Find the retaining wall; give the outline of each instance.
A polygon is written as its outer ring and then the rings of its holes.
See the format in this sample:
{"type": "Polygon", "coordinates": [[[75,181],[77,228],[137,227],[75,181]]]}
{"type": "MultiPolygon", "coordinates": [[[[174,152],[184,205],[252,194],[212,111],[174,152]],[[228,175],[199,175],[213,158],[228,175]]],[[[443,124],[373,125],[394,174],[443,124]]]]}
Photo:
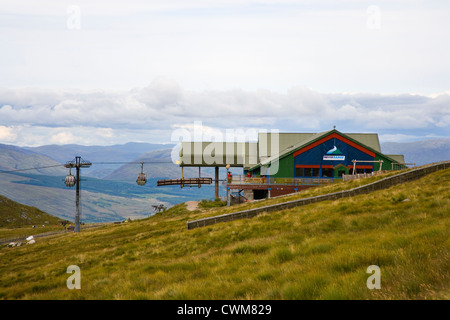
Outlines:
{"type": "Polygon", "coordinates": [[[288,209],[295,207],[328,200],[335,200],[346,197],[351,197],[356,195],[369,193],[378,190],[384,189],[409,181],[415,180],[433,172],[445,169],[450,168],[450,161],[439,162],[398,174],[393,176],[387,177],[372,183],[348,190],[312,197],[300,199],[272,205],[221,215],[201,219],[187,222],[187,230],[202,227],[222,222],[232,221],[245,218],[250,218],[264,212],[270,212],[288,209]]]}

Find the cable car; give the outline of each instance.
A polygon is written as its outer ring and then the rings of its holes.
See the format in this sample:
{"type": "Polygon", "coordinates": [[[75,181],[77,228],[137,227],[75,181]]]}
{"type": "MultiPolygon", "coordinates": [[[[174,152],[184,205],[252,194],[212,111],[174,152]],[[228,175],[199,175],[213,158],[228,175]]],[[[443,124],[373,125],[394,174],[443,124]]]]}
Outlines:
{"type": "Polygon", "coordinates": [[[146,184],[147,180],[146,174],[144,173],[143,172],[143,163],[145,162],[141,162],[141,172],[138,176],[136,181],[138,185],[142,185],[141,186],[146,184]]]}
{"type": "Polygon", "coordinates": [[[72,175],[70,171],[69,173],[70,174],[66,176],[65,181],[65,185],[68,187],[74,187],[76,183],[76,179],[75,176],[72,175]]]}

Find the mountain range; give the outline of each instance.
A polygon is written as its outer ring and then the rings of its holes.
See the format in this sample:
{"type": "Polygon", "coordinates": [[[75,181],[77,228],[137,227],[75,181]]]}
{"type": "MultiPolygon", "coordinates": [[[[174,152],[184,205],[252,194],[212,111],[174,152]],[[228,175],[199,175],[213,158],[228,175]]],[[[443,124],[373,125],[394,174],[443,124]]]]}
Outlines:
{"type": "MultiPolygon", "coordinates": [[[[34,152],[41,155],[44,155],[62,164],[72,160],[77,156],[81,156],[85,160],[97,165],[95,165],[85,171],[85,175],[90,177],[103,178],[110,174],[117,169],[126,163],[134,161],[139,158],[143,154],[151,151],[171,148],[175,145],[167,144],[157,144],[130,142],[122,145],[102,146],[85,146],[72,144],[64,145],[47,145],[36,147],[26,147],[22,149],[34,152]]],[[[170,154],[168,159],[170,160],[170,154]]]]}
{"type": "Polygon", "coordinates": [[[442,138],[440,139],[433,139],[421,141],[401,143],[395,142],[390,142],[382,143],[381,146],[383,153],[388,154],[403,154],[407,163],[414,163],[417,165],[422,165],[430,163],[448,160],[450,159],[450,138],[442,138]]]}
{"type": "MultiPolygon", "coordinates": [[[[78,156],[91,162],[92,166],[81,170],[82,219],[87,222],[104,222],[122,220],[126,218],[141,218],[154,214],[153,205],[163,205],[170,207],[178,203],[191,200],[212,199],[214,195],[214,186],[203,186],[202,188],[156,187],[156,179],[180,178],[181,174],[180,167],[171,161],[172,145],[137,143],[128,143],[124,145],[107,146],[53,145],[25,148],[9,145],[0,144],[0,194],[20,203],[38,208],[55,216],[73,221],[75,209],[75,190],[64,185],[64,178],[70,172],[62,165],[78,156]],[[141,169],[141,161],[144,161],[144,170],[148,178],[147,185],[139,186],[134,182],[141,169]]],[[[186,168],[184,172],[186,177],[190,176],[194,177],[198,176],[198,168],[186,168]]],[[[207,176],[206,169],[203,175],[207,176]]]]}
{"type": "Polygon", "coordinates": [[[61,163],[42,154],[37,153],[27,149],[10,145],[0,144],[0,171],[12,171],[24,169],[31,169],[26,171],[29,173],[51,175],[64,175],[66,171],[60,164],[61,163]],[[39,169],[32,169],[33,168],[41,168],[39,169]]]}
{"type": "MultiPolygon", "coordinates": [[[[130,143],[124,145],[102,146],[58,145],[48,145],[37,147],[22,147],[0,144],[0,194],[20,203],[36,207],[55,216],[70,220],[73,220],[75,210],[74,189],[64,186],[64,178],[69,171],[62,165],[78,156],[93,163],[92,167],[81,169],[82,179],[81,183],[82,193],[82,211],[85,222],[115,221],[130,217],[135,218],[144,217],[155,213],[151,206],[162,204],[168,207],[190,200],[214,199],[214,187],[205,185],[201,188],[156,187],[156,180],[181,178],[180,167],[171,161],[172,144],[130,143]],[[141,162],[144,162],[143,169],[149,180],[145,186],[139,186],[134,182],[141,169],[141,162]]],[[[384,154],[404,154],[406,162],[420,165],[450,159],[450,138],[404,143],[387,142],[380,145],[384,154]]],[[[198,177],[198,168],[185,168],[184,177],[198,177]]],[[[212,168],[202,168],[202,177],[213,177],[212,168]]],[[[220,196],[225,196],[225,187],[221,186],[220,196]]],[[[225,169],[220,169],[221,176],[225,174],[225,169]]]]}

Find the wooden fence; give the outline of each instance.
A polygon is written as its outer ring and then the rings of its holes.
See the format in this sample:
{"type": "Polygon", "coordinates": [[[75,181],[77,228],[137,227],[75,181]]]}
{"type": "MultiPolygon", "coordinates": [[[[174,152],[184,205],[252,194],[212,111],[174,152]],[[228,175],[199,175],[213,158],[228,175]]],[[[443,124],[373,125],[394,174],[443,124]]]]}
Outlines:
{"type": "Polygon", "coordinates": [[[365,173],[342,175],[343,182],[344,181],[349,181],[357,179],[371,177],[383,174],[389,171],[384,170],[386,171],[381,171],[377,170],[370,173],[365,173]]]}
{"type": "Polygon", "coordinates": [[[157,182],[157,186],[180,185],[195,185],[208,184],[212,184],[212,178],[189,178],[183,179],[185,178],[181,179],[174,179],[158,180],[157,182]]]}
{"type": "Polygon", "coordinates": [[[188,230],[215,224],[221,222],[233,221],[235,220],[254,217],[264,212],[270,212],[288,209],[313,203],[329,200],[335,200],[346,197],[351,197],[356,195],[369,193],[374,191],[388,188],[395,185],[418,179],[430,173],[445,169],[450,168],[450,159],[449,161],[439,162],[398,174],[393,176],[387,177],[372,183],[348,190],[312,197],[300,199],[272,205],[216,216],[201,219],[187,222],[187,228],[188,230]]]}
{"type": "Polygon", "coordinates": [[[238,185],[296,185],[320,185],[329,184],[333,183],[333,178],[318,178],[320,177],[312,178],[294,178],[272,177],[247,177],[243,175],[238,175],[236,176],[232,176],[232,178],[227,180],[231,188],[233,184],[238,185]]]}

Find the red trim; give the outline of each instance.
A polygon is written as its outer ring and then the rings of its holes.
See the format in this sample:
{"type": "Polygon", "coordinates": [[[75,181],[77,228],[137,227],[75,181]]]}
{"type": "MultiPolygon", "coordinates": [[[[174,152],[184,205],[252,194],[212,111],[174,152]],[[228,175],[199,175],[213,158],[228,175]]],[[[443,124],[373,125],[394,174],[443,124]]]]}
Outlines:
{"type": "MultiPolygon", "coordinates": [[[[369,165],[356,165],[356,167],[354,168],[359,169],[373,169],[373,166],[369,165]]],[[[349,169],[353,169],[353,165],[348,165],[349,169]]]]}
{"type": "Polygon", "coordinates": [[[320,168],[320,165],[297,165],[294,167],[299,168],[320,168]]]}
{"type": "MultiPolygon", "coordinates": [[[[295,165],[295,168],[321,168],[319,167],[326,168],[332,168],[335,166],[331,165],[295,165]]],[[[354,168],[361,169],[373,169],[373,166],[369,165],[356,165],[356,167],[354,168]]],[[[348,168],[351,169],[353,168],[353,165],[348,165],[348,168]]]]}
{"type": "Polygon", "coordinates": [[[375,153],[353,142],[348,139],[343,137],[336,133],[333,133],[329,135],[295,152],[294,152],[293,156],[295,157],[331,139],[335,138],[369,155],[373,157],[375,157],[375,153]]]}

